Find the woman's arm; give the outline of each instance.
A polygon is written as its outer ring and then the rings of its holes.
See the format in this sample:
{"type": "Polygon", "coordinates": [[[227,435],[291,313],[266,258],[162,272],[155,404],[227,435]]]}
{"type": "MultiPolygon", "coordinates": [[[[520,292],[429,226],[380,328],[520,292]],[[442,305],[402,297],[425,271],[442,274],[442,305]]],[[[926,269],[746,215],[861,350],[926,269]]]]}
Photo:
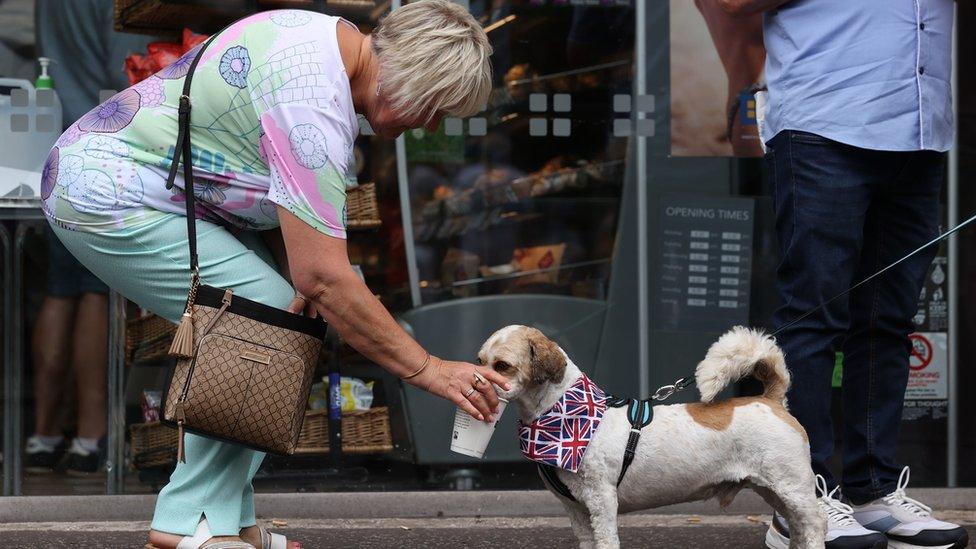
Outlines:
{"type": "Polygon", "coordinates": [[[268,247],[278,265],[279,273],[287,280],[291,282],[290,272],[287,255],[280,228],[267,230],[260,233],[265,243],[268,247]]]}
{"type": "Polygon", "coordinates": [[[750,15],[773,9],[785,4],[788,0],[717,0],[719,5],[729,14],[739,16],[750,15]]]}
{"type": "MultiPolygon", "coordinates": [[[[280,228],[277,228],[260,232],[263,240],[267,246],[277,264],[279,273],[289,284],[293,284],[291,277],[287,253],[280,228]]],[[[295,297],[287,308],[287,311],[298,314],[304,314],[313,318],[319,315],[309,300],[297,293],[295,297]]]]}
{"type": "MultiPolygon", "coordinates": [[[[349,265],[345,240],[328,236],[316,230],[283,208],[278,206],[278,214],[294,284],[298,291],[309,298],[311,306],[325,318],[352,347],[394,375],[403,378],[423,368],[429,354],[402,329],[349,265]]],[[[507,389],[506,379],[492,369],[462,362],[445,361],[431,356],[430,361],[420,374],[406,382],[452,401],[475,418],[486,421],[497,408],[498,400],[491,383],[474,385],[475,371],[489,381],[507,389]],[[463,396],[473,386],[477,389],[470,397],[463,396]]]]}

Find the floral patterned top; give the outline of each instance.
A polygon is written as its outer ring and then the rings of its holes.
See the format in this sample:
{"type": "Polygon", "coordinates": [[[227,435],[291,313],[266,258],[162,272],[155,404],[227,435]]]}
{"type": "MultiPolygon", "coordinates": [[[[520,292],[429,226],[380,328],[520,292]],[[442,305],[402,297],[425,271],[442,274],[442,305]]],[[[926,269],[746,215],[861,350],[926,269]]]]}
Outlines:
{"type": "MultiPolygon", "coordinates": [[[[352,147],[359,130],[348,80],[338,48],[336,26],[341,19],[302,10],[275,10],[245,18],[220,33],[204,51],[193,78],[191,130],[197,217],[232,228],[261,230],[278,226],[277,204],[318,230],[333,237],[346,238],[345,191],[349,173],[355,171],[352,147]]],[[[99,232],[130,228],[157,218],[163,212],[185,214],[182,177],[170,191],[164,185],[173,156],[177,130],[177,109],[184,78],[199,46],[153,76],[117,94],[79,119],[60,137],[46,162],[42,179],[42,197],[46,214],[60,225],[72,229],[99,232]]]]}

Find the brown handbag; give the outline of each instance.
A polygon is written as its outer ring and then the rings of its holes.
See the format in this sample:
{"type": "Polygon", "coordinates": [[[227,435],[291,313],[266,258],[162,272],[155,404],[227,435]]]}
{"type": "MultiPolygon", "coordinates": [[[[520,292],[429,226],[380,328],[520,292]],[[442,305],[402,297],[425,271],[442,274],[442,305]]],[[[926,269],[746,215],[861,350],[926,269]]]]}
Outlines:
{"type": "Polygon", "coordinates": [[[179,429],[178,459],[184,462],[183,440],[185,431],[281,455],[293,454],[298,441],[315,368],[318,363],[326,330],[325,322],[285,311],[236,296],[232,289],[223,289],[201,284],[197,255],[190,130],[190,85],[195,68],[212,37],[198,51],[186,75],[179,107],[179,132],[167,184],[172,189],[182,155],[190,266],[190,287],[185,310],[169,353],[179,359],[171,370],[164,397],[163,422],[179,429]]]}

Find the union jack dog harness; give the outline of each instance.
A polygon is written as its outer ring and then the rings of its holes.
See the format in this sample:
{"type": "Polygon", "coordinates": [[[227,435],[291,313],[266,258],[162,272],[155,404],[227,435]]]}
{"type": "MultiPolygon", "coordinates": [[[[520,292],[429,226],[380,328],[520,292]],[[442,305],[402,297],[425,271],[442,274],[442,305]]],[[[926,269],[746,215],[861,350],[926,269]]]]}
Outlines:
{"type": "Polygon", "coordinates": [[[537,463],[542,477],[552,490],[569,499],[576,501],[569,489],[556,475],[556,469],[561,468],[574,473],[578,471],[589,443],[601,422],[607,407],[620,408],[626,406],[631,427],[617,484],[619,486],[634,458],[642,428],[650,423],[653,417],[651,401],[616,397],[606,394],[583,373],[549,410],[527,425],[519,420],[520,449],[525,457],[537,463]]]}

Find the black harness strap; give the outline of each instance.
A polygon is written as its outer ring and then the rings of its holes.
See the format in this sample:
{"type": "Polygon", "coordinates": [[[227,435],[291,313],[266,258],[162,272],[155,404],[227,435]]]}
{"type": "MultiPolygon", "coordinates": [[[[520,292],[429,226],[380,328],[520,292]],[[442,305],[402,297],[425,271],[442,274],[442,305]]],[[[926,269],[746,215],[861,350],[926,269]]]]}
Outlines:
{"type": "MultiPolygon", "coordinates": [[[[652,404],[650,400],[639,400],[631,398],[621,398],[607,395],[606,403],[608,407],[619,408],[626,406],[631,428],[625,449],[621,471],[616,485],[619,486],[636,455],[636,451],[641,435],[641,429],[651,423],[653,416],[652,404]]],[[[572,501],[577,501],[568,486],[559,479],[557,468],[548,465],[538,464],[538,470],[548,488],[560,495],[572,501]]]]}
{"type": "Polygon", "coordinates": [[[539,473],[547,487],[558,494],[572,501],[577,501],[569,489],[558,477],[557,472],[557,468],[549,465],[540,464],[538,466],[539,473]]]}
{"type": "Polygon", "coordinates": [[[650,424],[653,418],[653,412],[650,400],[624,399],[610,396],[607,401],[607,405],[611,407],[620,407],[627,406],[627,412],[631,427],[624,453],[621,471],[618,478],[617,487],[621,484],[636,455],[636,451],[640,438],[642,428],[650,424]]]}

